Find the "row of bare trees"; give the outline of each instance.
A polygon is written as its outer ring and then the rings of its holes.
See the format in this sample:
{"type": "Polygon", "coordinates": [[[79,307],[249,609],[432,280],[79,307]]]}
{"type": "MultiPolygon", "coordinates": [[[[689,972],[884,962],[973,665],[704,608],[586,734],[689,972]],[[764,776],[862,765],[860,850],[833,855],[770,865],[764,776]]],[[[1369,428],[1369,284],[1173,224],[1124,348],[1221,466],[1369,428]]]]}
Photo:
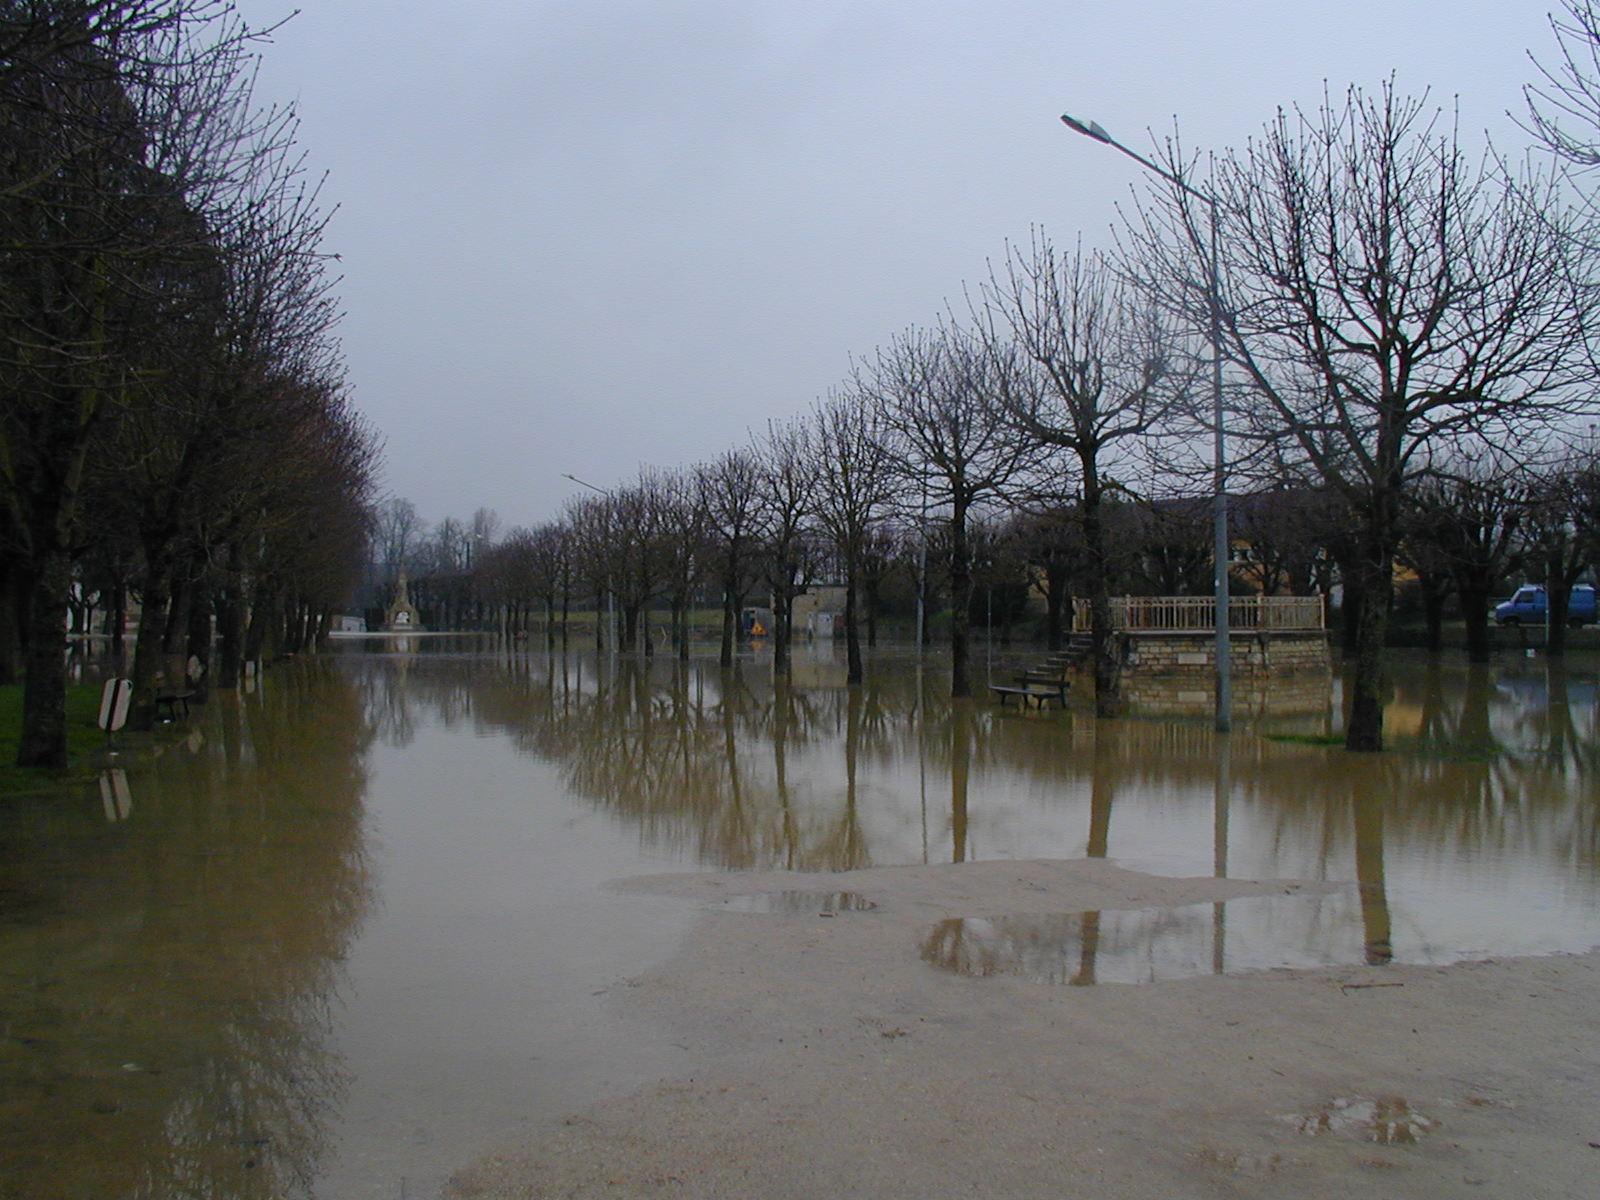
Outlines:
{"type": "Polygon", "coordinates": [[[142,609],[133,657],[135,719],[148,718],[158,687],[182,686],[187,658],[210,662],[213,620],[221,637],[216,682],[235,683],[241,662],[314,642],[363,563],[377,443],[345,395],[317,180],[306,178],[293,110],[256,104],[250,89],[262,37],[221,0],[48,1],[0,8],[0,564],[0,680],[23,674],[22,766],[65,763],[63,636],[71,616],[86,628],[92,606],[113,609],[117,631],[132,593],[142,609]]]}
{"type": "Polygon", "coordinates": [[[1282,111],[1245,148],[1202,160],[1173,137],[1155,146],[1155,175],[1116,234],[1116,253],[1058,249],[1041,232],[1007,254],[967,296],[966,310],[891,338],[809,413],[687,472],[649,472],[610,493],[574,500],[561,521],[513,536],[505,549],[507,593],[541,597],[548,611],[575,595],[615,598],[630,640],[653,598],[668,597],[681,647],[688,595],[707,581],[723,596],[723,661],[731,658],[738,607],[758,584],[774,597],[779,664],[788,656],[789,604],[808,578],[831,577],[846,585],[850,679],[862,677],[857,607],[880,530],[936,512],[951,609],[952,693],[969,694],[967,616],[974,584],[973,530],[1003,511],[1026,513],[1041,531],[1070,526],[1059,551],[1037,550],[1044,574],[1069,574],[1090,602],[1097,709],[1115,710],[1119,688],[1109,602],[1118,558],[1114,514],[1136,499],[1158,506],[1200,500],[1211,480],[1213,352],[1221,361],[1229,491],[1259,498],[1243,508],[1233,536],[1250,542],[1260,573],[1302,586],[1331,563],[1343,592],[1354,668],[1349,748],[1382,748],[1382,665],[1399,561],[1405,561],[1431,591],[1459,594],[1476,655],[1485,651],[1488,591],[1517,564],[1546,581],[1558,598],[1599,559],[1593,496],[1600,277],[1584,172],[1600,160],[1600,23],[1589,0],[1574,0],[1556,28],[1563,59],[1530,94],[1530,128],[1556,156],[1546,160],[1468,149],[1451,114],[1387,86],[1328,95],[1314,111],[1282,111]],[[1279,563],[1261,525],[1278,498],[1315,509],[1315,553],[1279,563]]]}

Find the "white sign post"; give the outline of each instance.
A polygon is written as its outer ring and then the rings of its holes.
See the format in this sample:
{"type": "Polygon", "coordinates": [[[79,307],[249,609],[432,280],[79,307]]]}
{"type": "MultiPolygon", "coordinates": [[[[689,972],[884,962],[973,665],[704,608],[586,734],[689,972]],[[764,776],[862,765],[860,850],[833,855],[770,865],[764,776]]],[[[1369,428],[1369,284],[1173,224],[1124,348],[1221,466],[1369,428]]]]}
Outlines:
{"type": "Polygon", "coordinates": [[[107,679],[103,689],[97,724],[107,735],[108,750],[111,745],[113,734],[124,726],[130,704],[133,687],[131,680],[123,678],[107,679]]]}

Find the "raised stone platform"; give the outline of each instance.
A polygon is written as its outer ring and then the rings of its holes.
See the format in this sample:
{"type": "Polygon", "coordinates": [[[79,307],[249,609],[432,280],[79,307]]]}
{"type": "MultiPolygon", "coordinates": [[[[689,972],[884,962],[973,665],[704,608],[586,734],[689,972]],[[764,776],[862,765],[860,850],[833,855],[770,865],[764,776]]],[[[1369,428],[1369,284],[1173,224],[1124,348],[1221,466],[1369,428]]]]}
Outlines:
{"type": "MultiPolygon", "coordinates": [[[[1230,635],[1230,665],[1233,676],[1243,678],[1306,674],[1328,675],[1332,669],[1327,633],[1323,630],[1234,630],[1230,635]]],[[[1215,637],[1213,631],[1162,631],[1118,632],[1125,677],[1152,676],[1210,680],[1215,674],[1215,637]]]]}

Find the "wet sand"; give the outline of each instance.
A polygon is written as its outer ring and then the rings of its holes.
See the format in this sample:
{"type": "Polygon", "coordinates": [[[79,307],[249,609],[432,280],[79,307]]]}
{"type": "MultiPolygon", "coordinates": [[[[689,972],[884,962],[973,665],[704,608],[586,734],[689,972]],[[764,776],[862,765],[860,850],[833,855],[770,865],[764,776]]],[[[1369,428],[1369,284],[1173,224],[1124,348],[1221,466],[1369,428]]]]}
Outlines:
{"type": "Polygon", "coordinates": [[[692,1071],[570,1113],[560,1125],[457,1171],[446,1194],[456,1197],[1213,1197],[1458,1196],[1591,1197],[1600,1167],[1600,953],[1426,966],[1361,966],[1181,979],[1140,985],[1053,986],[1006,973],[977,977],[942,969],[922,957],[931,932],[944,918],[1138,909],[1327,890],[1327,885],[1149,877],[1098,861],[986,863],[885,868],[821,875],[769,872],[647,878],[618,885],[632,892],[693,899],[707,909],[676,954],[656,970],[617,983],[596,1000],[617,1017],[644,1018],[691,1058],[692,1071]],[[732,895],[848,891],[877,906],[774,904],[722,903],[732,895]]]}

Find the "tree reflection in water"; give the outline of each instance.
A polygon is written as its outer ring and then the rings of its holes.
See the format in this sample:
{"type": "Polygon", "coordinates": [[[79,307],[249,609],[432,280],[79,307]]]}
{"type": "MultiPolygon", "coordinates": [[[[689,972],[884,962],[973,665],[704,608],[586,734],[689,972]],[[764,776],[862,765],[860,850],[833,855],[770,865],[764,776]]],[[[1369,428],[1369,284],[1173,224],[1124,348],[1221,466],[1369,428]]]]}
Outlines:
{"type": "MultiPolygon", "coordinates": [[[[1396,656],[1389,752],[1371,757],[1262,739],[1247,727],[1222,743],[1203,721],[1093,720],[1075,711],[1019,714],[946,698],[936,660],[885,660],[854,690],[817,670],[815,686],[776,680],[765,662],[747,659],[724,671],[714,664],[533,654],[498,663],[441,655],[425,669],[412,660],[405,687],[369,687],[436,720],[470,720],[510,738],[519,750],[558,765],[574,798],[637,829],[644,846],[716,868],[818,870],[993,857],[1107,857],[1178,873],[1350,881],[1362,900],[1358,936],[1374,961],[1445,952],[1464,938],[1461,896],[1492,897],[1533,946],[1574,942],[1588,895],[1599,899],[1593,791],[1596,769],[1595,673],[1504,663],[1485,671],[1396,656]],[[1552,893],[1562,897],[1563,915],[1553,918],[1540,903],[1552,893]]],[[[1210,938],[1213,967],[1222,970],[1232,932],[1216,909],[1210,938]]],[[[1337,703],[1315,731],[1337,731],[1337,703]]],[[[1082,971],[1094,974],[1092,930],[1082,971]]],[[[1280,727],[1298,731],[1305,718],[1295,715],[1280,727]]],[[[379,715],[380,730],[405,724],[379,715]]]]}
{"type": "Polygon", "coordinates": [[[59,796],[8,803],[0,813],[0,1011],[0,1101],[7,1144],[1,1196],[54,1197],[246,1198],[308,1195],[346,1079],[326,1041],[343,958],[368,904],[368,871],[361,840],[368,731],[357,690],[333,664],[313,663],[272,673],[252,697],[213,697],[212,745],[199,736],[169,747],[152,768],[129,771],[133,805],[128,819],[105,825],[98,796],[71,803],[59,796]]]}

